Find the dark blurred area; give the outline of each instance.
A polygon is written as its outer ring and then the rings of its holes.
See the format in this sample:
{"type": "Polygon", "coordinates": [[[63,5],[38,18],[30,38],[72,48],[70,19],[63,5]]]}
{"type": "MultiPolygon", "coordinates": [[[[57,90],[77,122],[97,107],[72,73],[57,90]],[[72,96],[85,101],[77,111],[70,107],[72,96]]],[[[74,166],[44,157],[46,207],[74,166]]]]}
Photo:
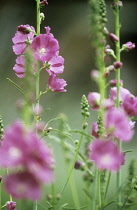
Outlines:
{"type": "MultiPolygon", "coordinates": [[[[51,31],[59,41],[60,45],[60,53],[65,59],[65,68],[64,73],[59,76],[66,80],[68,84],[67,89],[67,93],[54,93],[43,97],[41,103],[47,106],[51,106],[54,111],[53,111],[51,115],[60,112],[64,112],[70,116],[70,120],[73,124],[80,114],[80,104],[81,96],[91,91],[98,91],[96,84],[90,79],[90,71],[95,68],[95,54],[91,44],[92,40],[91,32],[92,28],[90,25],[90,10],[88,1],[84,0],[77,0],[61,1],[49,0],[49,5],[40,10],[45,14],[45,19],[42,23],[40,32],[45,33],[44,26],[51,26],[51,31]]],[[[18,116],[16,112],[15,103],[18,98],[22,97],[20,93],[6,80],[7,77],[19,84],[22,85],[22,80],[16,77],[12,69],[15,63],[16,56],[14,54],[12,50],[12,38],[16,31],[17,25],[26,24],[36,26],[36,0],[1,0],[0,9],[0,49],[0,94],[1,98],[0,103],[0,110],[6,119],[6,124],[13,120],[18,116]],[[12,115],[10,114],[12,109],[12,115]]],[[[121,42],[122,44],[128,41],[131,41],[137,44],[137,27],[136,23],[137,17],[137,0],[125,0],[123,3],[123,7],[121,11],[121,42]]],[[[137,96],[136,81],[137,51],[136,49],[130,52],[122,54],[123,68],[121,76],[124,81],[124,85],[127,89],[130,82],[130,91],[137,96]]],[[[112,0],[107,0],[107,14],[108,22],[107,27],[110,32],[114,32],[114,15],[111,6],[112,0]]],[[[47,76],[44,71],[41,77],[41,88],[45,89],[47,80],[47,76]]]]}

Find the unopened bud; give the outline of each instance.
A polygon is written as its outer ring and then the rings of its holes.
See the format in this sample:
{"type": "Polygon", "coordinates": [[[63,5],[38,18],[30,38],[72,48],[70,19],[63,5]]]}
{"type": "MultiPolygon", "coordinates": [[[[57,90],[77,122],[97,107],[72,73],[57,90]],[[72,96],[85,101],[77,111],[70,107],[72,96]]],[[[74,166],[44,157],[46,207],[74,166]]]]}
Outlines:
{"type": "Polygon", "coordinates": [[[113,64],[116,70],[117,69],[121,69],[123,65],[123,63],[119,61],[115,62],[113,64]]]}
{"type": "Polygon", "coordinates": [[[119,40],[117,36],[113,33],[109,33],[109,37],[112,42],[118,42],[119,40]]]}

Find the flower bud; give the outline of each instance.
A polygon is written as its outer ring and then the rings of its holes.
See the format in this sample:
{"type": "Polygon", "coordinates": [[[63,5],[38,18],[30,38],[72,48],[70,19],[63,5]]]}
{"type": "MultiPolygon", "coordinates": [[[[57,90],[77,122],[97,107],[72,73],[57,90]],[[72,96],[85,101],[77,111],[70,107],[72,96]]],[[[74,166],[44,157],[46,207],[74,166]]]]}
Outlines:
{"type": "Polygon", "coordinates": [[[113,33],[109,33],[109,37],[112,42],[118,42],[119,40],[117,36],[113,33]]]}
{"type": "Polygon", "coordinates": [[[121,69],[123,65],[123,63],[119,61],[113,63],[116,70],[117,69],[121,69]]]}
{"type": "MultiPolygon", "coordinates": [[[[111,80],[110,81],[110,86],[112,87],[116,87],[116,84],[117,80],[115,79],[111,80]]],[[[120,80],[120,86],[123,86],[123,80],[120,80]]]]}
{"type": "Polygon", "coordinates": [[[83,165],[84,166],[86,165],[84,163],[80,161],[76,161],[75,165],[74,166],[75,169],[82,170],[83,169],[83,165]]]}
{"type": "Polygon", "coordinates": [[[128,51],[129,51],[135,48],[135,43],[133,43],[129,41],[129,42],[126,43],[122,45],[122,50],[125,51],[123,50],[128,51]]]}
{"type": "Polygon", "coordinates": [[[46,0],[44,0],[40,2],[40,5],[43,6],[48,5],[48,1],[46,0]]]}

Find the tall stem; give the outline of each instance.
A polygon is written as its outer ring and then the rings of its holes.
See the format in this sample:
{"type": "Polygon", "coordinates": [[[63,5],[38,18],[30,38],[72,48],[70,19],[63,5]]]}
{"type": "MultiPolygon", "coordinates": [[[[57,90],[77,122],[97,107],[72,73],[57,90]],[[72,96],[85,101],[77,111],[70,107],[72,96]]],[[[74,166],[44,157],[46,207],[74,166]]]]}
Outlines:
{"type": "MultiPolygon", "coordinates": [[[[36,8],[36,15],[37,19],[36,21],[37,25],[36,23],[37,33],[37,37],[40,33],[40,0],[36,0],[36,5],[37,3],[36,8]]],[[[39,71],[37,71],[36,78],[36,102],[39,106],[39,91],[40,93],[39,86],[39,71]]],[[[38,208],[38,203],[36,199],[35,204],[34,210],[37,210],[38,208]]]]}
{"type": "MultiPolygon", "coordinates": [[[[116,61],[119,62],[120,62],[120,58],[121,60],[120,55],[120,26],[119,13],[119,9],[118,5],[115,9],[115,13],[114,11],[115,17],[115,33],[118,38],[118,42],[116,42],[116,61]]],[[[116,72],[117,89],[116,100],[116,106],[118,109],[120,101],[120,99],[119,101],[120,85],[120,69],[117,69],[116,72]]],[[[121,170],[119,170],[119,172],[117,174],[117,191],[118,191],[121,185],[121,170]]],[[[119,193],[118,198],[118,202],[117,209],[119,210],[120,208],[119,204],[121,203],[121,193],[119,193]]],[[[122,149],[122,145],[121,141],[118,142],[120,150],[122,149]]],[[[115,3],[118,4],[118,0],[115,0],[115,3]]]]}

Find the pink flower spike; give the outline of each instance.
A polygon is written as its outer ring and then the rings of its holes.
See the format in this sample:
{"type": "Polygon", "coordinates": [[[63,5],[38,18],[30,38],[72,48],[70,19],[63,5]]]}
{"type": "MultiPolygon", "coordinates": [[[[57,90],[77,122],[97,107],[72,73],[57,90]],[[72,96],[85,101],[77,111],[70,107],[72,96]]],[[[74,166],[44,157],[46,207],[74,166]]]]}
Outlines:
{"type": "Polygon", "coordinates": [[[63,73],[64,67],[64,58],[61,56],[54,56],[47,62],[49,63],[45,63],[45,66],[47,66],[46,69],[49,74],[51,74],[52,71],[53,73],[58,74],[63,73]]]}
{"type": "Polygon", "coordinates": [[[66,88],[65,90],[64,88],[67,84],[65,80],[64,79],[60,79],[57,77],[59,76],[51,72],[51,76],[50,74],[48,81],[48,85],[52,92],[66,92],[66,88]]]}
{"type": "Polygon", "coordinates": [[[40,189],[40,184],[37,179],[34,178],[32,174],[26,171],[22,172],[21,172],[14,174],[12,174],[8,175],[5,181],[5,185],[6,189],[10,195],[11,194],[14,198],[21,199],[27,199],[36,200],[40,199],[41,194],[40,189]]]}
{"type": "Polygon", "coordinates": [[[91,143],[89,147],[90,150],[89,155],[90,160],[94,161],[97,167],[98,168],[102,170],[108,170],[113,172],[117,172],[124,163],[124,154],[120,152],[116,144],[113,142],[109,140],[105,140],[97,139],[91,143]]]}
{"type": "Polygon", "coordinates": [[[93,110],[98,110],[99,109],[100,95],[99,93],[95,92],[90,92],[88,95],[88,100],[89,104],[93,110]]]}
{"type": "Polygon", "coordinates": [[[54,38],[53,37],[46,34],[40,34],[39,36],[35,37],[32,43],[32,45],[31,45],[33,50],[36,57],[36,59],[37,59],[43,62],[44,64],[44,62],[48,62],[53,56],[55,56],[59,49],[58,41],[54,38]]]}
{"type": "Polygon", "coordinates": [[[16,207],[16,202],[12,201],[8,201],[6,204],[6,210],[17,210],[16,207]]]}
{"type": "Polygon", "coordinates": [[[105,127],[109,135],[110,133],[111,135],[119,140],[126,142],[130,141],[132,138],[134,133],[133,130],[130,129],[130,121],[128,117],[125,112],[121,109],[115,108],[113,107],[106,112],[105,117],[105,127]]]}

